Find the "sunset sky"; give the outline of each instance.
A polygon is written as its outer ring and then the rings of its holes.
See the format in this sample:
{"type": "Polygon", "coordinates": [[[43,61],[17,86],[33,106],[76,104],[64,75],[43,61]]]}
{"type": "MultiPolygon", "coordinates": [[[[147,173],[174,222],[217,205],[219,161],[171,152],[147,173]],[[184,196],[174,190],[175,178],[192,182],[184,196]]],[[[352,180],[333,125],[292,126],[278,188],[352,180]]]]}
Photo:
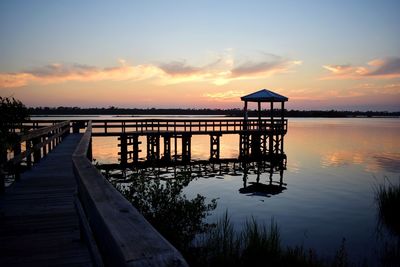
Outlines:
{"type": "Polygon", "coordinates": [[[170,1],[38,1],[0,0],[0,95],[17,97],[28,106],[133,107],[231,108],[242,107],[240,96],[265,88],[287,96],[289,109],[385,110],[400,112],[400,1],[349,1],[170,1]]]}

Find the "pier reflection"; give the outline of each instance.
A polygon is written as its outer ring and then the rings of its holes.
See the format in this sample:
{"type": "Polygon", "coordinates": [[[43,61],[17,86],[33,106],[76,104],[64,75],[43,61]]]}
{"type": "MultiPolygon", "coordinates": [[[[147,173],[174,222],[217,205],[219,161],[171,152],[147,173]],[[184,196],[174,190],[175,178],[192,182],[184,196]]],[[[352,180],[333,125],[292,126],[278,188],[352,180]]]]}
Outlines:
{"type": "Polygon", "coordinates": [[[284,170],[286,170],[286,157],[281,157],[269,162],[264,161],[258,162],[252,166],[247,166],[247,163],[243,163],[244,166],[243,171],[243,187],[239,189],[239,192],[243,194],[262,196],[268,197],[281,193],[286,189],[287,184],[283,182],[283,178],[284,170]],[[251,173],[256,174],[256,181],[248,181],[251,173]],[[261,182],[265,176],[269,177],[265,183],[261,182]],[[279,176],[279,180],[274,179],[276,173],[279,176]]]}
{"type": "Polygon", "coordinates": [[[245,161],[236,158],[216,160],[202,160],[192,161],[184,164],[180,161],[174,162],[143,162],[130,167],[131,168],[124,168],[118,164],[98,164],[97,166],[110,181],[122,185],[128,185],[139,177],[144,176],[150,179],[170,180],[178,179],[183,176],[190,177],[190,181],[194,179],[203,178],[205,179],[210,178],[223,179],[229,177],[241,177],[243,181],[243,187],[238,189],[240,193],[248,195],[253,195],[269,197],[281,193],[285,190],[287,185],[284,181],[284,171],[286,170],[287,160],[286,154],[271,155],[267,158],[253,158],[245,161]]]}

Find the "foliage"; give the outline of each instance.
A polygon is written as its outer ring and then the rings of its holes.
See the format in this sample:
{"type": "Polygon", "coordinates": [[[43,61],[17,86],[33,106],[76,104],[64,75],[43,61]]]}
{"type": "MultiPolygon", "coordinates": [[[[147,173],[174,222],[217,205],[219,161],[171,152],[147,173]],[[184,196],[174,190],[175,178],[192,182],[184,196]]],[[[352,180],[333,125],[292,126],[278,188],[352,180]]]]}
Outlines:
{"type": "Polygon", "coordinates": [[[13,146],[17,141],[18,136],[14,131],[15,128],[20,128],[21,123],[28,117],[28,111],[26,107],[22,103],[22,102],[13,98],[3,97],[0,96],[0,149],[0,153],[1,157],[0,161],[3,162],[7,152],[7,150],[11,150],[13,146]]]}
{"type": "Polygon", "coordinates": [[[189,173],[184,172],[179,174],[174,178],[163,180],[159,178],[150,177],[146,175],[137,175],[128,186],[117,185],[117,187],[123,194],[144,216],[161,234],[175,246],[183,252],[188,249],[192,241],[197,234],[205,232],[209,225],[202,221],[210,212],[216,208],[216,200],[214,199],[206,205],[204,196],[198,195],[192,199],[188,199],[182,192],[183,188],[187,186],[192,179],[189,173]]]}

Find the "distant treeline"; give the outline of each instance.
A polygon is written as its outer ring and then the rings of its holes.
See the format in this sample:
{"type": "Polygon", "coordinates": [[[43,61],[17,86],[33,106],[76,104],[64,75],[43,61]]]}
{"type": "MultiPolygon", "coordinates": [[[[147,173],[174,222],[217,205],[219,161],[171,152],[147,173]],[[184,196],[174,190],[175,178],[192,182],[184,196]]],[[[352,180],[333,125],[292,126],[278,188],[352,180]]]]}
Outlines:
{"type": "MultiPolygon", "coordinates": [[[[175,109],[171,108],[167,109],[150,108],[146,109],[132,108],[118,108],[114,107],[104,108],[90,108],[68,107],[58,107],[54,108],[44,107],[38,107],[34,108],[29,108],[29,113],[32,115],[133,115],[205,115],[237,116],[243,116],[243,109],[175,109]]],[[[285,110],[284,113],[285,117],[383,117],[400,117],[400,111],[396,112],[376,111],[343,111],[331,110],[327,111],[319,110],[285,110]]],[[[257,116],[257,111],[253,110],[249,110],[249,116],[257,116]]],[[[270,116],[270,111],[266,110],[262,110],[262,116],[270,116]]],[[[275,113],[278,117],[280,114],[280,110],[276,110],[275,113]]]]}

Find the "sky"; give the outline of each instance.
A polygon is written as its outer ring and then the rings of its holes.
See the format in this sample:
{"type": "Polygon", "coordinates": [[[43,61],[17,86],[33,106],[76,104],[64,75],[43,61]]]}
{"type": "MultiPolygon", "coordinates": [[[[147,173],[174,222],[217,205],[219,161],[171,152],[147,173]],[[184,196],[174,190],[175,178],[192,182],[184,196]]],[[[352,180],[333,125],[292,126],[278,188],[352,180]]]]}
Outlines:
{"type": "Polygon", "coordinates": [[[137,108],[242,108],[240,97],[264,88],[288,97],[287,109],[295,109],[400,111],[400,1],[339,0],[267,1],[205,1],[175,0],[161,1],[40,1],[0,0],[0,96],[17,98],[28,106],[128,107],[137,108]]]}

